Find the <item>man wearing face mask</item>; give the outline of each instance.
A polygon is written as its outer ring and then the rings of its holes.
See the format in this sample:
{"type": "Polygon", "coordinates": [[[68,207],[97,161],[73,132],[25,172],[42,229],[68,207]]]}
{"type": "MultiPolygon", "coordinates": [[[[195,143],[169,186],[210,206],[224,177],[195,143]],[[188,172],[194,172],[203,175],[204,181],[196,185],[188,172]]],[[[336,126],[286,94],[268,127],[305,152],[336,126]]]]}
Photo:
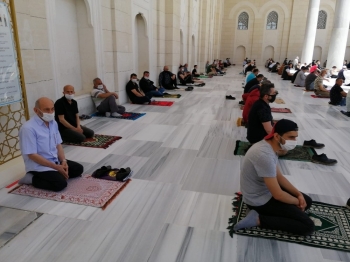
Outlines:
{"type": "Polygon", "coordinates": [[[94,135],[94,131],[86,127],[80,125],[79,113],[77,104],[76,100],[73,99],[75,94],[73,85],[66,85],[63,89],[64,96],[55,102],[55,120],[57,121],[60,133],[63,141],[68,142],[79,143],[83,142],[87,138],[92,138],[94,135]]]}
{"type": "Polygon", "coordinates": [[[299,235],[309,235],[313,233],[314,229],[314,223],[305,212],[312,206],[312,199],[294,187],[281,172],[278,166],[278,152],[282,150],[291,150],[295,148],[298,134],[298,127],[296,123],[286,119],[282,119],[276,123],[270,134],[266,136],[263,140],[253,145],[246,154],[243,160],[242,169],[240,179],[241,189],[243,196],[243,200],[251,210],[246,217],[234,226],[235,231],[244,228],[248,228],[257,226],[268,229],[284,231],[299,235]]]}
{"type": "Polygon", "coordinates": [[[125,107],[120,105],[117,105],[116,99],[118,99],[118,94],[114,92],[110,92],[107,88],[103,83],[100,78],[95,78],[93,81],[94,87],[93,85],[93,90],[91,91],[91,95],[94,102],[97,110],[101,113],[105,114],[107,118],[108,117],[111,116],[115,117],[119,116],[125,112],[125,107]]]}
{"type": "Polygon", "coordinates": [[[146,95],[140,90],[138,85],[137,82],[137,75],[133,73],[130,77],[130,81],[127,83],[126,87],[126,91],[129,98],[133,104],[140,104],[151,103],[152,94],[149,93],[146,95]]]}
{"type": "Polygon", "coordinates": [[[151,96],[158,97],[163,97],[163,94],[165,90],[164,88],[158,88],[154,86],[154,82],[149,79],[149,73],[148,71],[144,71],[143,76],[140,81],[140,83],[139,81],[140,87],[144,94],[150,94],[151,96]]]}
{"type": "Polygon", "coordinates": [[[67,186],[67,179],[80,176],[83,172],[83,165],[72,161],[66,160],[64,152],[61,144],[62,140],[59,132],[57,123],[54,120],[55,117],[54,102],[48,98],[44,97],[36,101],[34,110],[35,115],[21,127],[19,134],[20,146],[21,151],[24,161],[27,174],[18,182],[21,184],[31,184],[37,188],[53,191],[60,191],[67,186]]]}
{"type": "Polygon", "coordinates": [[[264,85],[260,89],[260,98],[254,103],[249,112],[248,117],[247,137],[248,141],[252,144],[256,143],[260,141],[267,135],[271,133],[273,125],[273,119],[271,111],[269,104],[274,102],[278,93],[275,89],[273,83],[264,85]]]}

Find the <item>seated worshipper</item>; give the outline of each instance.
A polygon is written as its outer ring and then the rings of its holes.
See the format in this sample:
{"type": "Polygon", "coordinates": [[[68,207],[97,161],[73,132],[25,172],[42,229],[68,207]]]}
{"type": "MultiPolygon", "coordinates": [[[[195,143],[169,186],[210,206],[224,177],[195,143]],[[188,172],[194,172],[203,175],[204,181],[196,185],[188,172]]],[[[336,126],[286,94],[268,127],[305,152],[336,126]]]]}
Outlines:
{"type": "Polygon", "coordinates": [[[187,63],[183,65],[184,69],[184,71],[186,74],[190,74],[191,76],[191,72],[189,72],[188,68],[188,64],[187,63]]]}
{"type": "Polygon", "coordinates": [[[301,68],[297,68],[292,76],[291,81],[291,83],[294,83],[297,75],[299,72],[300,70],[301,72],[301,68]]]}
{"type": "Polygon", "coordinates": [[[146,96],[149,95],[150,95],[150,97],[154,96],[155,97],[163,97],[163,94],[165,90],[164,88],[158,88],[154,86],[154,82],[149,79],[149,73],[148,71],[144,71],[143,76],[140,81],[139,83],[141,89],[146,96]]]}
{"type": "Polygon", "coordinates": [[[63,89],[64,96],[56,101],[54,105],[55,109],[55,119],[58,124],[59,131],[62,139],[66,142],[79,143],[83,142],[87,138],[92,138],[94,135],[94,131],[86,127],[80,125],[79,113],[77,103],[74,99],[74,87],[70,85],[66,85],[63,89]]]}
{"type": "Polygon", "coordinates": [[[169,70],[168,66],[164,66],[163,70],[164,71],[160,73],[159,78],[159,83],[160,87],[164,88],[168,90],[178,89],[177,86],[177,82],[176,75],[169,71],[169,70]]]}
{"type": "Polygon", "coordinates": [[[192,84],[197,83],[199,87],[200,86],[204,86],[205,85],[204,81],[198,80],[193,79],[193,78],[190,72],[186,73],[184,71],[184,66],[180,65],[179,69],[178,74],[177,76],[181,84],[181,85],[192,84]]]}
{"type": "Polygon", "coordinates": [[[344,65],[342,68],[338,73],[338,77],[336,78],[340,78],[343,79],[344,83],[346,79],[345,80],[344,71],[348,70],[347,69],[346,65],[345,67],[344,65]]]}
{"type": "Polygon", "coordinates": [[[207,67],[207,71],[206,72],[208,76],[216,76],[218,75],[216,69],[215,70],[215,65],[210,65],[207,67]]]}
{"type": "Polygon", "coordinates": [[[116,99],[118,99],[118,94],[114,92],[110,92],[102,82],[100,78],[95,78],[93,81],[94,87],[93,85],[93,90],[91,91],[91,95],[95,104],[97,111],[101,113],[104,113],[107,117],[112,116],[118,116],[124,113],[125,111],[125,107],[117,104],[116,99]]]}
{"type": "Polygon", "coordinates": [[[255,78],[257,78],[255,77],[259,74],[259,70],[256,68],[255,67],[252,71],[252,73],[248,74],[247,73],[246,82],[247,83],[251,80],[255,78]]]}
{"type": "Polygon", "coordinates": [[[309,75],[306,76],[305,81],[305,89],[309,91],[315,90],[314,89],[314,82],[317,77],[317,71],[316,67],[312,67],[311,66],[309,75]]]}
{"type": "Polygon", "coordinates": [[[315,79],[314,84],[314,91],[317,96],[326,97],[330,98],[330,93],[327,89],[327,87],[323,85],[323,80],[329,80],[325,79],[325,75],[327,74],[327,70],[325,70],[323,69],[318,77],[315,79]]]}
{"type": "Polygon", "coordinates": [[[329,77],[334,78],[338,78],[338,71],[336,66],[333,66],[330,73],[331,73],[331,76],[329,77]]]}
{"type": "Polygon", "coordinates": [[[331,88],[330,93],[330,100],[329,104],[334,105],[346,106],[346,100],[347,94],[341,87],[343,83],[343,81],[341,78],[337,78],[336,81],[335,85],[331,88]]]}
{"type": "Polygon", "coordinates": [[[244,72],[246,76],[247,74],[247,73],[252,71],[255,67],[255,65],[250,61],[248,61],[248,64],[247,64],[244,72]]]}
{"type": "Polygon", "coordinates": [[[283,80],[292,80],[293,73],[290,71],[293,70],[293,63],[289,63],[288,66],[285,67],[283,72],[282,75],[283,80]]]}
{"type": "Polygon", "coordinates": [[[81,176],[83,172],[83,165],[72,161],[66,160],[62,145],[62,141],[55,118],[54,105],[53,101],[46,97],[42,97],[36,101],[34,110],[35,114],[31,119],[23,124],[19,133],[20,148],[24,161],[26,173],[25,177],[18,183],[25,184],[31,184],[37,188],[53,191],[62,191],[67,185],[67,179],[81,176]]]}
{"type": "Polygon", "coordinates": [[[271,110],[269,104],[274,102],[278,93],[275,89],[273,84],[269,84],[261,87],[260,90],[260,99],[255,102],[250,110],[248,117],[247,140],[252,144],[256,143],[260,141],[267,135],[272,131],[273,121],[271,110]]]}
{"type": "Polygon", "coordinates": [[[280,67],[280,63],[279,62],[275,63],[271,68],[270,66],[270,72],[273,73],[278,73],[280,67]]]}
{"type": "Polygon", "coordinates": [[[126,92],[129,98],[133,104],[138,104],[151,103],[152,94],[149,93],[146,95],[140,90],[138,85],[137,82],[137,75],[133,73],[133,74],[130,75],[130,79],[126,86],[126,92]]]}
{"type": "Polygon", "coordinates": [[[284,62],[283,63],[284,65],[288,65],[288,58],[285,58],[284,62]]]}
{"type": "Polygon", "coordinates": [[[296,70],[296,68],[299,62],[299,57],[297,56],[294,60],[293,65],[296,70]]]}
{"type": "Polygon", "coordinates": [[[308,71],[307,67],[303,66],[299,72],[298,72],[294,81],[294,86],[299,87],[304,87],[305,85],[305,81],[306,77],[305,73],[308,71]]]}
{"type": "Polygon", "coordinates": [[[311,235],[314,231],[314,223],[305,212],[312,206],[312,199],[295,188],[282,173],[278,165],[278,154],[280,150],[291,150],[295,148],[297,144],[296,138],[298,137],[298,127],[296,123],[286,119],[282,119],[275,124],[274,128],[268,136],[263,140],[255,144],[249,149],[244,157],[242,167],[240,179],[240,184],[244,202],[250,210],[246,217],[237,223],[234,227],[234,231],[258,226],[262,228],[287,232],[298,235],[311,235]]]}
{"type": "Polygon", "coordinates": [[[194,69],[192,70],[192,74],[194,77],[198,77],[201,75],[197,73],[197,65],[194,65],[194,69]]]}
{"type": "Polygon", "coordinates": [[[248,92],[252,86],[253,88],[253,86],[258,84],[263,80],[264,76],[261,74],[258,75],[247,83],[244,88],[244,93],[248,93],[248,92]]]}
{"type": "Polygon", "coordinates": [[[322,69],[320,60],[317,60],[316,63],[317,68],[320,70],[322,69]]]}

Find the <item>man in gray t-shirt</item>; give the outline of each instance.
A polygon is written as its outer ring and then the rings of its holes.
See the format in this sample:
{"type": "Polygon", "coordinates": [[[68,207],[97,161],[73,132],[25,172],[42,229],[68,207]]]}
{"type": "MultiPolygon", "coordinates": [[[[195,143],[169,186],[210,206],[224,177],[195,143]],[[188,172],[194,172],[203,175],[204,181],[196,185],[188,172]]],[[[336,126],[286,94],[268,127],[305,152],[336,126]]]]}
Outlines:
{"type": "Polygon", "coordinates": [[[237,223],[234,227],[236,231],[244,228],[248,228],[258,226],[269,229],[285,231],[295,234],[302,235],[310,235],[314,230],[314,224],[304,211],[311,207],[312,201],[310,197],[297,190],[282,174],[277,165],[278,161],[278,154],[282,151],[286,151],[294,149],[296,145],[296,139],[298,135],[298,125],[292,121],[286,119],[282,119],[275,124],[271,133],[261,141],[255,144],[249,149],[244,158],[242,166],[240,180],[243,197],[243,201],[251,210],[245,218],[237,223]]]}

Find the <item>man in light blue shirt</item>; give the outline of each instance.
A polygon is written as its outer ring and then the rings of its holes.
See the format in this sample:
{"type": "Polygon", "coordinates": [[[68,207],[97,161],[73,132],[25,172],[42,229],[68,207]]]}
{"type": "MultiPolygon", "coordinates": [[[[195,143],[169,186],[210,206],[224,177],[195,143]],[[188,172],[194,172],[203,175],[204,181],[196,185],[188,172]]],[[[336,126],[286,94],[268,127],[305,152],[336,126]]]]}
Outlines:
{"type": "Polygon", "coordinates": [[[54,105],[53,101],[46,97],[42,97],[36,101],[34,110],[35,115],[21,127],[19,134],[20,142],[20,146],[25,165],[26,173],[25,179],[27,181],[22,183],[30,183],[35,187],[48,190],[57,191],[64,189],[67,185],[67,179],[80,176],[83,172],[83,166],[80,164],[72,161],[66,160],[62,146],[62,140],[58,130],[58,126],[54,119],[54,105]]]}
{"type": "Polygon", "coordinates": [[[259,74],[259,70],[256,68],[255,67],[252,71],[252,73],[248,74],[247,75],[246,79],[246,83],[250,82],[252,79],[257,78],[255,77],[259,74]]]}

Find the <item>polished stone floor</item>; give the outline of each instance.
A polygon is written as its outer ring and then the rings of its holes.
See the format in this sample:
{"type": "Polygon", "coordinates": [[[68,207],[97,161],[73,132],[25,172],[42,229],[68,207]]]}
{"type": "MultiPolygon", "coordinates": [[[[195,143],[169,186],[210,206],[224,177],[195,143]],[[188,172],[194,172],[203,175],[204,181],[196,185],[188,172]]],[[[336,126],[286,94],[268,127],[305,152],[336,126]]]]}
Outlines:
{"type": "MultiPolygon", "coordinates": [[[[107,149],[99,149],[65,146],[66,158],[78,161],[84,165],[86,175],[106,164],[116,167],[131,167],[134,171],[133,180],[105,211],[101,209],[10,194],[6,188],[0,189],[0,206],[43,214],[0,249],[0,262],[43,261],[81,261],[170,262],[174,261],[203,262],[235,261],[240,262],[289,261],[293,262],[308,261],[350,261],[350,253],[340,252],[277,241],[235,235],[231,239],[226,230],[228,219],[232,215],[231,200],[235,192],[239,191],[239,176],[242,157],[233,155],[236,140],[245,140],[246,128],[236,126],[236,120],[242,113],[238,106],[243,78],[239,73],[242,67],[231,67],[226,76],[207,79],[205,87],[195,87],[193,92],[178,91],[183,95],[180,99],[163,99],[175,101],[174,106],[168,107],[141,105],[125,105],[128,111],[148,113],[143,117],[135,121],[115,119],[95,118],[83,122],[99,134],[116,135],[124,137],[107,149]],[[227,94],[235,95],[239,100],[224,100],[227,94]]],[[[350,196],[350,119],[338,112],[344,108],[329,106],[327,99],[316,99],[276,75],[265,72],[266,76],[273,81],[286,104],[273,104],[272,107],[287,107],[293,110],[291,114],[274,114],[275,119],[288,118],[297,122],[300,128],[298,141],[313,139],[326,144],[325,148],[318,151],[338,160],[338,165],[330,167],[309,163],[281,160],[279,164],[284,173],[293,184],[316,200],[342,206],[350,196]]],[[[2,214],[0,209],[1,224],[10,217],[2,214]]],[[[20,223],[21,218],[13,222],[20,223]]]]}

